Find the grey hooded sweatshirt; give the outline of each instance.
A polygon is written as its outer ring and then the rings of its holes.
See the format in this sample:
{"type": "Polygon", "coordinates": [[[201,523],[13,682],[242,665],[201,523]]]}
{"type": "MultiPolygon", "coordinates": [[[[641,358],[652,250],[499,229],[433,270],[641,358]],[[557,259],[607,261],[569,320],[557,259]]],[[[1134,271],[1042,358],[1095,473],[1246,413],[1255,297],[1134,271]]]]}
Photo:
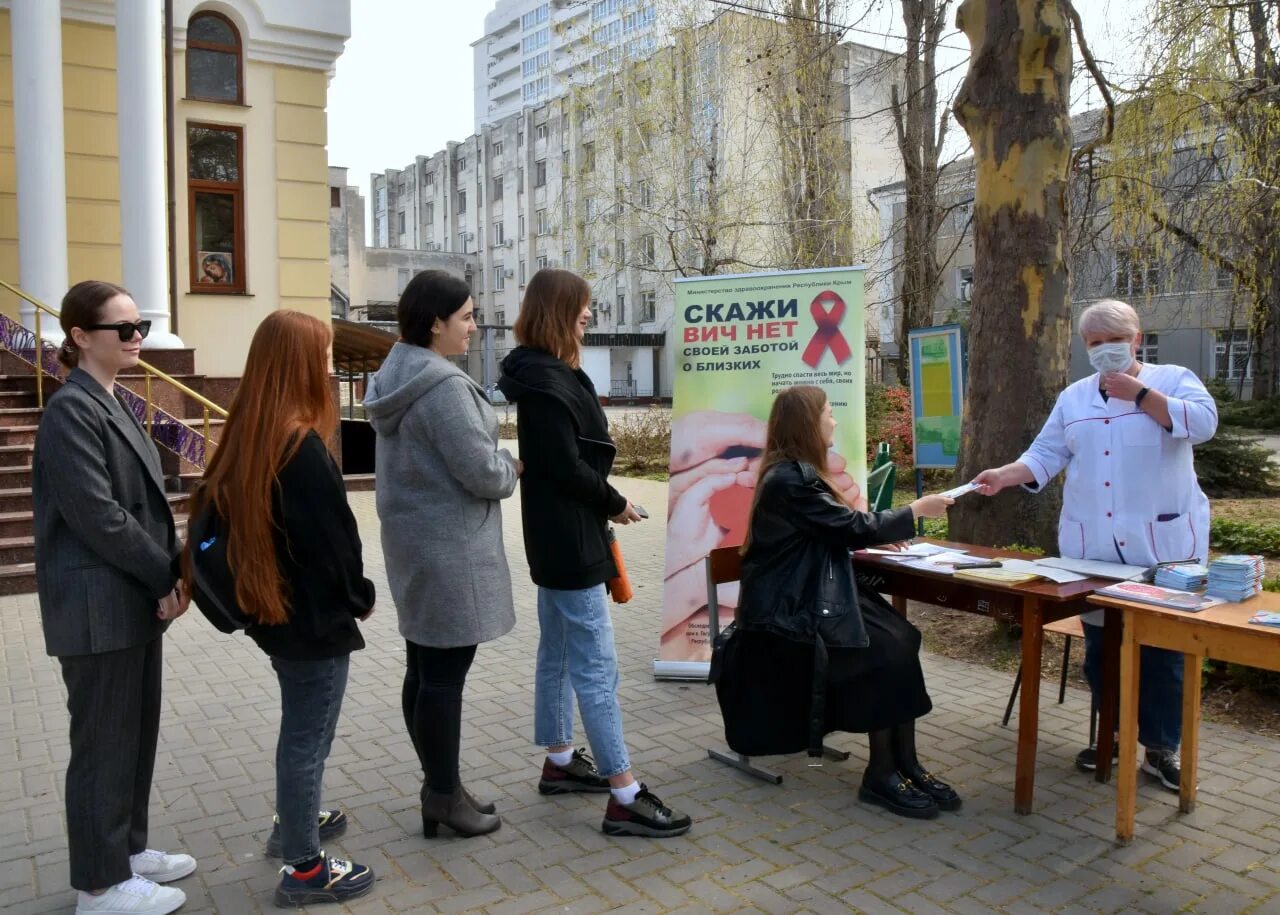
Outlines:
{"type": "Polygon", "coordinates": [[[442,648],[475,645],[510,632],[515,621],[510,578],[504,547],[500,500],[511,495],[517,483],[516,461],[506,450],[498,450],[498,420],[479,385],[447,359],[425,348],[398,341],[370,383],[364,403],[366,414],[377,435],[376,498],[387,575],[403,638],[418,645],[442,648]]]}

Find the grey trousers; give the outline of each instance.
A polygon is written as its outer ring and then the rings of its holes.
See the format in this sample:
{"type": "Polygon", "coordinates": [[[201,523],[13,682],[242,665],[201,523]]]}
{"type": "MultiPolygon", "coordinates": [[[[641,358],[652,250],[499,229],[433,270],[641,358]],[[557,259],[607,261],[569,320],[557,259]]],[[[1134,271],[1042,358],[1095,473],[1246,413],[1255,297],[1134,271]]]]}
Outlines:
{"type": "Polygon", "coordinates": [[[70,716],[70,752],[65,791],[71,887],[85,891],[99,890],[129,879],[133,872],[128,857],[146,849],[149,801],[159,729],[162,669],[162,636],[144,645],[107,653],[60,657],[70,716]]]}

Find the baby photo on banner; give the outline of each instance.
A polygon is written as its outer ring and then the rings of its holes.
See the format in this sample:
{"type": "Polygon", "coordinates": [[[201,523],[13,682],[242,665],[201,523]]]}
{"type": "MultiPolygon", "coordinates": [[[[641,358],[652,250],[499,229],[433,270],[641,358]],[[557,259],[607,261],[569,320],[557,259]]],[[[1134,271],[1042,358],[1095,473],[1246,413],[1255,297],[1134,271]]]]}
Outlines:
{"type": "MultiPolygon", "coordinates": [[[[705,559],[712,549],[743,544],[770,411],[775,394],[795,384],[812,384],[825,390],[838,423],[835,447],[828,453],[828,469],[861,508],[866,508],[864,268],[846,268],[682,278],[675,281],[674,384],[664,595],[660,650],[654,673],[660,676],[696,676],[711,660],[705,559]]],[[[720,627],[733,621],[738,595],[737,583],[718,588],[720,627]]]]}

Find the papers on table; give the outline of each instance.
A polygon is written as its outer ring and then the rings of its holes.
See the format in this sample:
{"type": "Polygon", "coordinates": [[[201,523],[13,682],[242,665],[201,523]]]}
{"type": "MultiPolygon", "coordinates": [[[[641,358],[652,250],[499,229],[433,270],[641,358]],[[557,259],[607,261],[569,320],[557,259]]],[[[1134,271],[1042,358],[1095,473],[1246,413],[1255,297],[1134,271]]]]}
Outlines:
{"type": "Polygon", "coordinates": [[[1002,563],[1003,568],[1010,571],[1036,575],[1059,584],[1064,584],[1086,580],[1088,576],[1052,566],[1041,560],[1005,559],[1002,563]]]}
{"type": "Polygon", "coordinates": [[[1141,578],[1148,571],[1144,567],[1092,560],[1052,557],[1047,557],[1036,561],[1039,564],[1066,570],[1088,577],[1096,577],[1119,581],[1127,581],[1141,578]]]}
{"type": "Polygon", "coordinates": [[[1224,599],[1189,592],[1176,590],[1138,582],[1122,581],[1098,590],[1097,595],[1112,597],[1190,612],[1196,612],[1225,603],[1224,599]]]}

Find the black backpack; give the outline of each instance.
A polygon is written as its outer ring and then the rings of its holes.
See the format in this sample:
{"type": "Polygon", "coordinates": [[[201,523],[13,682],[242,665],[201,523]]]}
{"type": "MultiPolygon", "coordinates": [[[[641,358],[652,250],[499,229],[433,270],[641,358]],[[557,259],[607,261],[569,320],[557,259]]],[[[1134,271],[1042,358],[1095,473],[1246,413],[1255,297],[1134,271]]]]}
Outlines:
{"type": "Polygon", "coordinates": [[[192,575],[192,599],[207,619],[221,632],[232,633],[254,624],[255,620],[246,614],[236,601],[235,581],[228,563],[227,527],[211,500],[188,522],[188,541],[190,548],[192,575]]]}

